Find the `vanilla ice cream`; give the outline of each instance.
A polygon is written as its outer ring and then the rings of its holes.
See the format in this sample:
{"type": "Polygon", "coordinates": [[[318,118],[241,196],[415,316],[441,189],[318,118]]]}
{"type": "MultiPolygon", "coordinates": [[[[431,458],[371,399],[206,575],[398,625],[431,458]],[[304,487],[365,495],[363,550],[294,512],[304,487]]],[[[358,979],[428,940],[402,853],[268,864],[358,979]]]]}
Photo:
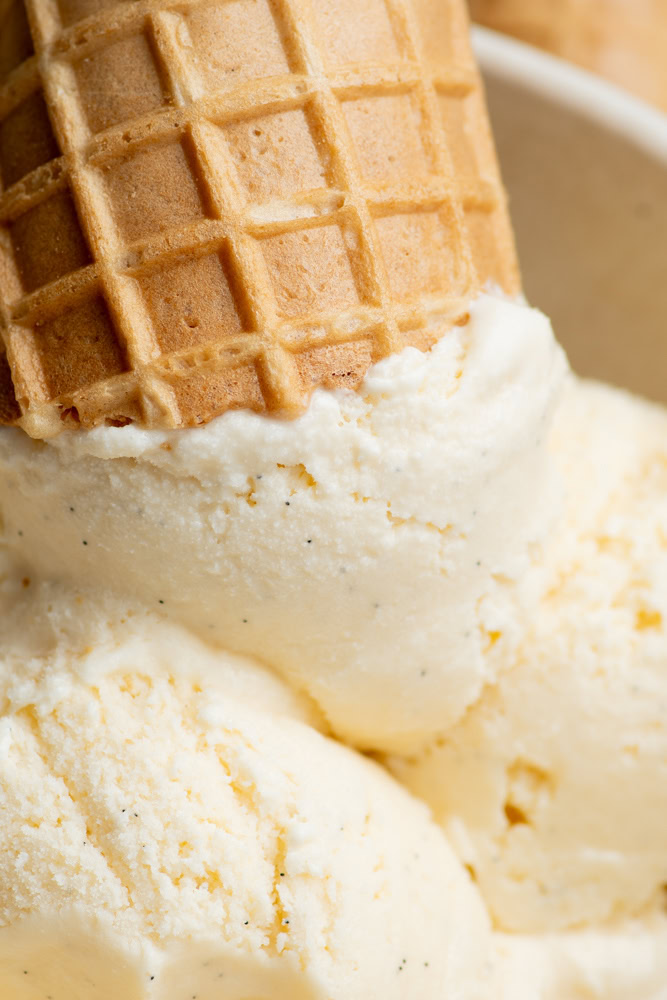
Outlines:
{"type": "Polygon", "coordinates": [[[267,1000],[368,1000],[372,995],[407,1000],[451,997],[482,998],[490,968],[489,923],[474,886],[425,810],[375,764],[320,735],[310,724],[312,710],[259,667],[209,650],[177,628],[142,612],[96,607],[84,596],[66,598],[56,587],[16,581],[2,592],[11,616],[0,657],[0,996],[5,1000],[182,1000],[186,997],[267,1000]],[[25,625],[33,619],[41,624],[35,636],[25,635],[25,625]]]}
{"type": "Polygon", "coordinates": [[[563,474],[565,513],[545,550],[523,581],[522,596],[508,583],[506,616],[496,615],[493,655],[513,654],[458,725],[447,730],[424,753],[392,766],[412,790],[427,800],[476,878],[497,927],[515,931],[550,931],[662,911],[667,881],[667,432],[667,411],[596,384],[574,383],[569,390],[557,418],[552,443],[554,459],[563,474]],[[505,646],[505,623],[522,638],[505,646]]]}
{"type": "Polygon", "coordinates": [[[257,657],[280,672],[319,704],[336,734],[363,747],[410,750],[459,718],[492,678],[485,652],[489,640],[480,618],[480,606],[501,579],[518,577],[526,566],[528,547],[543,535],[549,522],[550,497],[546,439],[566,364],[546,319],[535,310],[485,295],[472,306],[470,323],[449,333],[427,354],[411,348],[374,366],[359,391],[316,392],[304,417],[283,422],[244,411],[225,414],[205,427],[164,433],[127,427],[63,433],[50,443],[35,442],[18,430],[0,429],[0,507],[7,541],[35,571],[52,578],[68,577],[81,586],[108,587],[141,600],[233,651],[257,657]]]}
{"type": "Polygon", "coordinates": [[[655,915],[645,920],[617,922],[594,928],[582,928],[574,931],[528,935],[494,933],[495,974],[493,1000],[667,1000],[667,915],[655,915]]]}

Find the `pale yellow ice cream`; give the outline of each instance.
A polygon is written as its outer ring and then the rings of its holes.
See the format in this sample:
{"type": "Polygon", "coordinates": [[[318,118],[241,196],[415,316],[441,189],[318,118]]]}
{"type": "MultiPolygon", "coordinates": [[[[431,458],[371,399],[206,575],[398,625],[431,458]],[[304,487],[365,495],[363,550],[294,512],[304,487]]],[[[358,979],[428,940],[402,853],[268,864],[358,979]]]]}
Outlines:
{"type": "Polygon", "coordinates": [[[47,585],[27,585],[4,567],[0,549],[0,607],[5,625],[0,687],[0,800],[0,996],[5,1000],[119,1000],[182,1000],[195,994],[203,1000],[267,1000],[375,996],[469,1000],[664,1000],[667,981],[667,918],[548,934],[491,934],[475,890],[437,829],[377,768],[303,727],[318,722],[310,707],[254,663],[217,653],[156,617],[108,600],[98,603],[47,585]],[[384,965],[400,940],[403,952],[388,976],[384,965]],[[422,958],[429,947],[437,960],[422,958]]]}
{"type": "Polygon", "coordinates": [[[594,925],[609,919],[660,912],[666,904],[667,864],[667,411],[595,384],[572,384],[558,415],[552,443],[554,459],[562,471],[566,512],[546,549],[524,580],[521,592],[508,582],[504,618],[496,601],[493,643],[488,655],[500,661],[498,681],[490,683],[463,720],[411,761],[393,761],[394,770],[412,790],[429,802],[462,858],[474,873],[497,927],[527,932],[594,925]]]}
{"type": "Polygon", "coordinates": [[[493,946],[495,976],[491,1000],[667,1000],[667,915],[654,915],[648,920],[617,922],[603,926],[566,932],[525,935],[495,933],[493,946]]]}
{"type": "Polygon", "coordinates": [[[667,1000],[667,626],[667,413],[612,389],[571,380],[551,427],[565,365],[544,319],[523,307],[486,298],[475,307],[470,329],[451,334],[427,357],[410,351],[373,369],[361,395],[316,393],[306,417],[291,424],[232,413],[191,436],[109,428],[40,445],[9,429],[0,432],[0,499],[6,548],[0,547],[0,1000],[282,1000],[667,1000]],[[351,741],[396,751],[387,761],[396,776],[431,805],[442,828],[378,766],[327,738],[330,725],[351,741]],[[249,654],[282,671],[286,683],[249,654]]]}
{"type": "Polygon", "coordinates": [[[320,735],[311,725],[312,710],[257,666],[211,650],[151,614],[67,598],[57,588],[10,580],[3,585],[4,634],[0,665],[0,996],[5,1000],[221,1000],[329,1000],[485,998],[491,972],[489,923],[474,886],[424,808],[373,763],[320,735]],[[35,635],[25,634],[30,620],[41,622],[35,635]]]}
{"type": "Polygon", "coordinates": [[[0,429],[0,506],[7,542],[37,571],[49,578],[67,576],[81,586],[107,587],[136,598],[235,651],[260,658],[317,701],[338,736],[364,747],[411,750],[446,725],[455,723],[493,677],[480,608],[493,599],[500,579],[518,579],[526,568],[529,545],[542,538],[549,523],[551,494],[545,441],[566,365],[545,317],[529,308],[484,295],[472,307],[470,324],[448,334],[427,354],[409,349],[374,366],[360,391],[315,392],[306,415],[295,421],[273,420],[247,412],[229,413],[202,428],[168,433],[148,432],[129,427],[63,434],[48,444],[33,441],[20,431],[0,429]]]}

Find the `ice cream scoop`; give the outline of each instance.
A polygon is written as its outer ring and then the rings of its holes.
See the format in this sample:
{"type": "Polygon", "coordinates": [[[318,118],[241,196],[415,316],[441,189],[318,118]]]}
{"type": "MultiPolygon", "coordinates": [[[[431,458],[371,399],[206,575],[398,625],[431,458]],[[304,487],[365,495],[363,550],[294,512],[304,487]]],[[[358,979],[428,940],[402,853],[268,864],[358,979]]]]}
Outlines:
{"type": "Polygon", "coordinates": [[[131,596],[232,650],[260,658],[314,698],[338,735],[364,748],[411,749],[460,716],[487,678],[478,608],[499,575],[517,573],[528,547],[547,521],[544,436],[564,365],[545,320],[519,303],[520,285],[507,210],[462,0],[408,0],[397,7],[375,0],[280,4],[258,0],[163,9],[96,0],[65,0],[51,13],[35,0],[12,0],[2,10],[0,81],[0,420],[24,432],[0,431],[0,506],[7,541],[36,573],[131,596]]]}
{"type": "Polygon", "coordinates": [[[562,468],[566,512],[541,557],[524,579],[523,597],[495,621],[495,651],[505,664],[458,726],[445,732],[422,756],[395,764],[395,772],[430,804],[475,876],[497,926],[513,931],[551,931],[662,910],[667,879],[667,699],[667,412],[602,385],[580,383],[572,385],[560,409],[552,442],[554,459],[562,468]],[[506,628],[521,636],[508,655],[504,632],[506,628]]]}
{"type": "Polygon", "coordinates": [[[179,629],[139,615],[135,623],[81,599],[73,604],[52,586],[30,598],[32,583],[12,605],[18,621],[40,611],[40,621],[52,623],[36,639],[22,637],[20,627],[4,641],[0,666],[0,996],[20,1000],[46,996],[71,1000],[178,1000],[182,997],[363,999],[378,993],[390,998],[481,996],[489,938],[488,922],[476,890],[427,812],[374,763],[323,737],[309,724],[309,710],[260,668],[206,650],[179,629]],[[217,670],[210,672],[209,658],[218,655],[217,670]]]}
{"type": "Polygon", "coordinates": [[[494,935],[494,949],[497,978],[494,984],[494,997],[498,1000],[580,1000],[664,1000],[667,977],[667,917],[655,913],[649,919],[630,921],[615,921],[608,924],[562,932],[527,935],[498,933],[494,935]]]}
{"type": "Polygon", "coordinates": [[[245,412],[227,413],[203,428],[169,432],[109,427],[65,433],[45,445],[12,428],[0,430],[0,506],[7,544],[42,575],[128,594],[232,650],[260,658],[314,698],[337,734],[364,747],[410,750],[458,719],[492,675],[480,606],[495,594],[500,579],[520,576],[528,562],[529,547],[547,532],[554,504],[547,448],[549,426],[566,367],[547,320],[535,310],[485,295],[472,306],[469,326],[453,331],[427,354],[409,348],[372,368],[359,391],[316,391],[306,414],[290,422],[245,412]]]}

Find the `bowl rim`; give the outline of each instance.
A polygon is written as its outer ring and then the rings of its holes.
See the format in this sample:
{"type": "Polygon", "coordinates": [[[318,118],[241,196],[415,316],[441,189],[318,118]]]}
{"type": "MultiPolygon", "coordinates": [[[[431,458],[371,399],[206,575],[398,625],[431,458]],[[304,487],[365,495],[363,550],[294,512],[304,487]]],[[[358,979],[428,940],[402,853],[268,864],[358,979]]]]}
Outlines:
{"type": "Polygon", "coordinates": [[[560,105],[587,116],[598,124],[622,136],[667,165],[667,114],[613,84],[594,74],[523,42],[510,38],[490,29],[474,26],[472,32],[473,46],[482,70],[496,77],[521,86],[560,105]]]}

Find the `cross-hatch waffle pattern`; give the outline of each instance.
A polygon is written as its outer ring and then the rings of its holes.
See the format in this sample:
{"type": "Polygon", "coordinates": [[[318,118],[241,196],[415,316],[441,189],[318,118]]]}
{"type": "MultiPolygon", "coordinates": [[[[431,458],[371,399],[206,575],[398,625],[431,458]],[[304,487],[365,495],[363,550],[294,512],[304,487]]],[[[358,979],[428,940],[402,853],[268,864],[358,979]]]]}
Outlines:
{"type": "Polygon", "coordinates": [[[0,357],[0,421],[17,421],[34,437],[49,437],[65,426],[136,421],[147,427],[191,426],[236,406],[292,416],[303,408],[314,386],[357,385],[373,362],[409,343],[426,350],[454,323],[466,322],[466,304],[488,278],[514,293],[518,288],[513,245],[479,78],[470,49],[463,0],[212,0],[28,0],[5,0],[0,32],[0,285],[6,358],[0,357]]]}

